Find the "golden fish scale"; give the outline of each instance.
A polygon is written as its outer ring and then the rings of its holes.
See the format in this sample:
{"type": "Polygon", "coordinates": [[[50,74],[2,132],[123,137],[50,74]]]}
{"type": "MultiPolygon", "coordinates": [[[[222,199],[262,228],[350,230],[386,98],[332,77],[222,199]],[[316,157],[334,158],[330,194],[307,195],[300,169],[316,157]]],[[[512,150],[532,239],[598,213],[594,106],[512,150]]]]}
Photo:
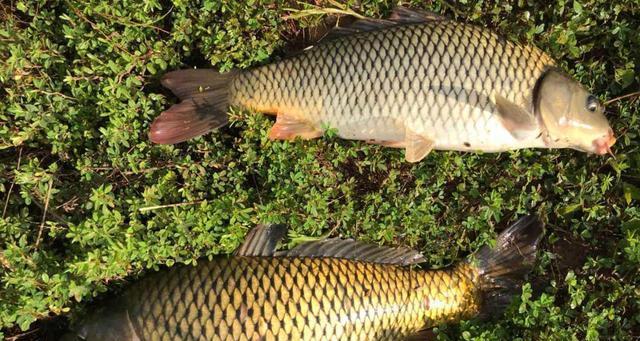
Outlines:
{"type": "Polygon", "coordinates": [[[526,108],[530,107],[530,97],[536,81],[547,67],[554,65],[553,60],[543,52],[532,46],[514,44],[483,28],[451,21],[434,21],[423,24],[402,26],[331,40],[291,58],[244,72],[234,80],[230,94],[231,103],[261,111],[285,114],[303,119],[319,127],[324,123],[338,129],[341,136],[349,138],[349,128],[364,124],[374,130],[408,126],[431,137],[441,146],[456,145],[466,140],[477,147],[485,145],[488,136],[510,139],[496,118],[493,97],[497,94],[526,108]]]}
{"type": "Polygon", "coordinates": [[[133,285],[125,294],[125,309],[138,335],[150,340],[198,339],[221,340],[375,340],[394,339],[442,322],[472,316],[477,312],[479,303],[474,284],[477,272],[465,264],[454,269],[423,271],[400,267],[328,258],[234,257],[201,262],[195,267],[182,267],[172,270],[171,274],[160,272],[133,285]]]}

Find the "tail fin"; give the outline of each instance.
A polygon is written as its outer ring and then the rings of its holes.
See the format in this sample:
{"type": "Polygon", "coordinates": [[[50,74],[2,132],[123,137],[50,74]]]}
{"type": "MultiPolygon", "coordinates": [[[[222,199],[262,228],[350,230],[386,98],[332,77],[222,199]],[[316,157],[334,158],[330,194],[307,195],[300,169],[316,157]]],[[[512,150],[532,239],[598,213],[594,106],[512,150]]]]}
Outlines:
{"type": "Polygon", "coordinates": [[[161,82],[183,101],[172,106],[155,119],[150,128],[149,137],[152,142],[162,144],[171,144],[178,143],[203,134],[227,124],[228,91],[230,83],[237,72],[220,73],[210,69],[186,69],[166,73],[161,82]]]}
{"type": "Polygon", "coordinates": [[[485,246],[472,256],[470,260],[477,270],[480,277],[480,287],[482,299],[481,317],[500,312],[509,305],[514,295],[519,293],[525,275],[532,270],[536,257],[537,246],[543,235],[543,225],[538,216],[530,215],[520,219],[500,234],[494,247],[485,246]]]}

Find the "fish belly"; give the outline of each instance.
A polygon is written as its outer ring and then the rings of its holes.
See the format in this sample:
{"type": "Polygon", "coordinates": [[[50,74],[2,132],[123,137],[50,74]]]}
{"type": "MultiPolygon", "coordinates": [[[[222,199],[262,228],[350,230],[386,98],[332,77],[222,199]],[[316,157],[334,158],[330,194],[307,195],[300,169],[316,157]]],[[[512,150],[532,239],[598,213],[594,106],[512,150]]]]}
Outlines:
{"type": "Polygon", "coordinates": [[[518,141],[504,128],[496,115],[494,96],[499,95],[526,108],[531,106],[531,97],[536,81],[553,62],[548,56],[535,47],[513,44],[482,28],[451,21],[435,21],[422,24],[408,25],[377,31],[363,33],[322,43],[294,57],[245,72],[233,81],[230,102],[260,111],[286,115],[321,129],[328,127],[337,129],[340,137],[370,141],[392,141],[403,142],[409,131],[419,134],[435,142],[436,149],[498,151],[539,145],[537,141],[518,141]]]}

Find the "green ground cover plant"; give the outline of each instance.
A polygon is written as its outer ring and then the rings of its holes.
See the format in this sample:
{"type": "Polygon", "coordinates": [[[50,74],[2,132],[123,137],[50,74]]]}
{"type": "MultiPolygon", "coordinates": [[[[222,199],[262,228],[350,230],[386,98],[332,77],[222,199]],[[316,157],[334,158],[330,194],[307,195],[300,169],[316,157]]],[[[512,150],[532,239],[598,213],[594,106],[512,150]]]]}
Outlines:
{"type": "Polygon", "coordinates": [[[165,71],[187,67],[246,68],[280,58],[288,48],[305,39],[304,28],[317,23],[328,8],[340,8],[373,17],[385,16],[397,2],[372,0],[337,2],[175,0],[59,1],[8,1],[0,4],[0,338],[31,339],[51,338],[102,294],[119,287],[148,270],[232,251],[251,227],[260,222],[289,224],[292,242],[328,234],[346,236],[386,245],[405,245],[421,250],[433,267],[450,265],[493,239],[506,223],[527,212],[539,212],[548,226],[539,262],[520,296],[503,317],[487,321],[468,321],[436,328],[433,336],[441,340],[557,339],[562,340],[630,339],[640,336],[640,140],[639,136],[640,4],[637,0],[519,1],[437,1],[404,3],[493,29],[515,41],[532,42],[555,57],[563,67],[607,103],[607,115],[619,139],[614,148],[615,156],[596,156],[569,150],[527,150],[496,154],[435,152],[418,164],[406,164],[401,151],[338,139],[331,134],[313,141],[273,142],[266,139],[272,118],[236,110],[232,112],[232,126],[176,146],[151,145],[146,135],[152,119],[177,99],[158,84],[165,71]]]}

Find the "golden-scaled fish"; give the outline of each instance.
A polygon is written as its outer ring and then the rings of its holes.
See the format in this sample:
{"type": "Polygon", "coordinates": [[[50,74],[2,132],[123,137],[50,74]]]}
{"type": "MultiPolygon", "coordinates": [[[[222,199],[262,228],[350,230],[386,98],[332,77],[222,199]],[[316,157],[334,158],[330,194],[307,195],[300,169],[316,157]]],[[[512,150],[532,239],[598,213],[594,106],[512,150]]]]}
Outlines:
{"type": "Polygon", "coordinates": [[[197,266],[178,266],[149,275],[127,288],[119,295],[81,321],[67,340],[250,340],[395,340],[418,333],[441,323],[471,318],[480,314],[498,314],[519,291],[524,275],[530,271],[535,260],[537,245],[543,233],[543,226],[537,217],[529,216],[521,219],[500,234],[494,247],[486,246],[455,266],[437,270],[421,270],[415,265],[425,260],[420,253],[404,248],[394,249],[337,238],[305,243],[288,251],[275,251],[277,243],[286,233],[286,228],[278,225],[258,226],[249,233],[245,242],[233,255],[198,261],[197,266]]]}
{"type": "Polygon", "coordinates": [[[167,144],[181,142],[226,124],[228,106],[238,106],[278,115],[269,135],[271,139],[317,138],[327,127],[336,129],[340,137],[405,149],[405,158],[411,162],[419,161],[433,149],[494,152],[525,148],[569,148],[600,154],[607,153],[616,140],[605,115],[603,105],[577,82],[558,69],[550,57],[534,46],[513,43],[483,28],[450,20],[428,13],[399,8],[386,20],[360,19],[347,28],[337,28],[317,45],[282,61],[248,70],[221,73],[208,69],[179,70],[166,74],[161,82],[183,100],[162,113],[151,126],[150,138],[153,142],[167,144]]]}

